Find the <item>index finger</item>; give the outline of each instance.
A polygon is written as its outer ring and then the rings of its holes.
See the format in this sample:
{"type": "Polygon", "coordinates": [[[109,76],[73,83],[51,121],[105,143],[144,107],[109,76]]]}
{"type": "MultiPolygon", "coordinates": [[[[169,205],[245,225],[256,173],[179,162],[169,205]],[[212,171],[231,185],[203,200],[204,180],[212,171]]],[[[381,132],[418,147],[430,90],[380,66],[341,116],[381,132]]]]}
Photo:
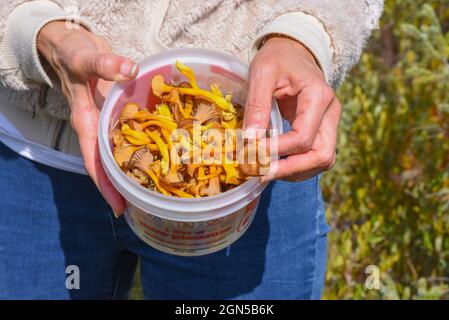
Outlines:
{"type": "Polygon", "coordinates": [[[332,167],[335,162],[337,138],[337,134],[341,113],[341,106],[338,100],[334,99],[324,117],[318,133],[320,141],[319,145],[315,147],[309,152],[302,154],[293,154],[284,159],[278,160],[273,163],[269,174],[261,179],[264,183],[275,179],[285,179],[293,181],[302,181],[315,175],[332,167]]]}
{"type": "Polygon", "coordinates": [[[266,65],[256,65],[250,70],[248,95],[244,111],[244,129],[267,129],[269,125],[274,88],[275,86],[275,75],[272,69],[266,65]]]}

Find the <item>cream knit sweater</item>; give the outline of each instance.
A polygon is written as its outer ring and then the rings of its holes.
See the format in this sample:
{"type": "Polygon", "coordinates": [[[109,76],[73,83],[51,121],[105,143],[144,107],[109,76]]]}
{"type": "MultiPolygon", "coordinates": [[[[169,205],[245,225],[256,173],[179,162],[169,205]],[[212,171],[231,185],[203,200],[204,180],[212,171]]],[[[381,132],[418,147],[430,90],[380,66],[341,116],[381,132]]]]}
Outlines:
{"type": "MultiPolygon", "coordinates": [[[[50,21],[72,18],[91,30],[107,39],[116,54],[124,55],[137,60],[167,48],[182,47],[198,47],[219,50],[237,57],[249,63],[266,35],[273,33],[286,34],[304,43],[314,54],[330,84],[335,87],[340,83],[349,69],[358,61],[366,40],[380,17],[383,7],[383,0],[191,0],[110,0],[106,1],[76,0],[39,0],[35,1],[17,0],[0,0],[0,112],[12,122],[29,139],[55,149],[55,136],[61,134],[61,123],[69,118],[70,110],[58,87],[58,81],[47,67],[42,65],[36,49],[36,38],[40,29],[50,21]]],[[[73,154],[79,154],[75,134],[65,125],[62,141],[58,147],[62,151],[73,154]]]]}

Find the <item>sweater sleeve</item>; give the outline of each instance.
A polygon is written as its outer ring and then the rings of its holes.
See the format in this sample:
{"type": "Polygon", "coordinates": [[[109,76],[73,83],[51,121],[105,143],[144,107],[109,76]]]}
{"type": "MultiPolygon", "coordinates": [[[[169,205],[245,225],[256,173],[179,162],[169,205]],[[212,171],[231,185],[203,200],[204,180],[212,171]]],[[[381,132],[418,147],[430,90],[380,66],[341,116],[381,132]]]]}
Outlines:
{"type": "Polygon", "coordinates": [[[276,34],[280,34],[288,36],[300,42],[313,53],[327,80],[329,80],[331,76],[333,50],[330,38],[320,21],[310,15],[299,12],[285,14],[275,19],[264,28],[258,35],[251,45],[251,50],[257,50],[263,45],[264,41],[269,35],[276,34]]]}
{"type": "Polygon", "coordinates": [[[253,42],[252,50],[257,50],[267,35],[274,33],[280,33],[296,39],[301,42],[314,54],[324,73],[329,84],[335,87],[343,80],[346,73],[358,62],[365,44],[373,29],[377,27],[383,8],[384,0],[343,0],[339,1],[331,0],[304,0],[300,1],[289,0],[287,1],[278,1],[268,10],[261,22],[261,29],[253,42]]]}

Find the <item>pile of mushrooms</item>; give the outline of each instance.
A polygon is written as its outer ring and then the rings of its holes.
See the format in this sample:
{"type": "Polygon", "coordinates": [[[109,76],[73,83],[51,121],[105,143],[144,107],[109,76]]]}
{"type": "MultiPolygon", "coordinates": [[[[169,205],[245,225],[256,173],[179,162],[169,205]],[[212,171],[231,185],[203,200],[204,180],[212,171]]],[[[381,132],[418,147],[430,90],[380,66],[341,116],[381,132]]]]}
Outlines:
{"type": "MultiPolygon", "coordinates": [[[[162,101],[153,108],[143,108],[135,103],[127,103],[124,107],[117,126],[113,132],[113,152],[115,160],[124,173],[141,185],[168,196],[176,196],[186,198],[202,197],[215,195],[229,190],[243,183],[249,176],[258,175],[258,165],[238,165],[235,161],[219,163],[198,163],[186,161],[175,161],[175,157],[180,157],[174,146],[172,138],[172,133],[179,128],[185,129],[191,135],[186,139],[180,138],[179,142],[191,151],[186,157],[194,157],[198,150],[193,143],[192,135],[194,122],[200,125],[202,133],[208,129],[216,129],[223,132],[228,129],[237,129],[242,127],[243,108],[237,104],[233,105],[231,95],[224,96],[218,87],[214,84],[210,85],[210,90],[201,89],[198,85],[193,70],[178,61],[175,66],[189,80],[178,84],[166,84],[162,75],[156,75],[152,80],[151,85],[152,93],[162,101]]],[[[206,148],[209,143],[214,143],[213,139],[209,139],[202,137],[201,146],[206,148]]],[[[227,157],[236,158],[237,150],[233,150],[227,157]]]]}

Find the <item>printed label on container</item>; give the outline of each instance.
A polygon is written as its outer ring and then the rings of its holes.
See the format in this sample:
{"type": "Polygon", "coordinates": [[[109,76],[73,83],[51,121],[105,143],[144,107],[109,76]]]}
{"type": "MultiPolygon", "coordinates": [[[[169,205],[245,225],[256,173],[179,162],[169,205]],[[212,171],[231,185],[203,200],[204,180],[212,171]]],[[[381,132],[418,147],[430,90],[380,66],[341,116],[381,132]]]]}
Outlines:
{"type": "Polygon", "coordinates": [[[161,251],[175,255],[194,256],[209,254],[220,250],[228,246],[241,237],[250,225],[256,213],[259,201],[259,197],[245,207],[232,214],[222,218],[197,222],[186,222],[174,221],[160,218],[130,205],[125,215],[126,220],[134,232],[145,242],[151,246],[161,251]]]}

